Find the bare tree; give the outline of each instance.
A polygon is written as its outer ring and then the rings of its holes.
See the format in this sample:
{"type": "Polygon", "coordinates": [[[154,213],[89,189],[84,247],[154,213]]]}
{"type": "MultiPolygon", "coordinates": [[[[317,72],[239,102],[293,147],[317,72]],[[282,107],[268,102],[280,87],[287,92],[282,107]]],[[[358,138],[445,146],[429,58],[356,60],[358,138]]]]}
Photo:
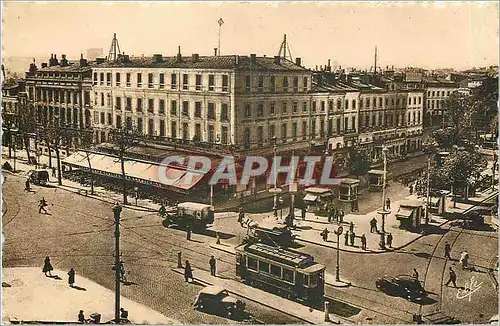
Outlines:
{"type": "Polygon", "coordinates": [[[36,128],[35,116],[34,112],[34,108],[29,106],[29,104],[25,104],[21,106],[18,116],[18,129],[23,141],[24,146],[26,150],[28,162],[31,162],[31,157],[29,147],[30,135],[35,132],[36,128]]]}
{"type": "Polygon", "coordinates": [[[94,193],[94,175],[91,162],[91,157],[93,146],[93,131],[90,127],[85,129],[80,129],[79,132],[80,146],[83,151],[84,151],[87,161],[89,169],[91,192],[92,196],[94,193]]]}
{"type": "Polygon", "coordinates": [[[145,138],[144,135],[132,126],[127,124],[124,124],[114,129],[110,133],[110,141],[118,148],[116,148],[121,165],[122,179],[122,183],[123,203],[128,205],[127,198],[127,184],[125,170],[125,154],[130,148],[135,146],[142,142],[145,138]]]}
{"type": "Polygon", "coordinates": [[[41,138],[46,144],[50,153],[50,149],[53,148],[56,154],[57,172],[58,184],[62,186],[61,162],[60,155],[60,151],[61,147],[67,144],[69,139],[73,136],[74,133],[73,130],[63,127],[59,126],[57,120],[54,125],[44,125],[39,128],[41,138]]]}

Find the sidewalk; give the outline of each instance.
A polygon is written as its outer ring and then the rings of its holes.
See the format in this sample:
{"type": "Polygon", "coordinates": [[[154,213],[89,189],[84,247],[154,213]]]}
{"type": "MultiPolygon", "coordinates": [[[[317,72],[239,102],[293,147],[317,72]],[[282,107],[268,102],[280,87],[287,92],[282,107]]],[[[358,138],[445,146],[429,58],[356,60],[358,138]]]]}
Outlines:
{"type": "MultiPolygon", "coordinates": [[[[194,272],[195,280],[210,285],[217,285],[222,287],[234,294],[252,301],[254,301],[266,306],[302,320],[307,323],[316,324],[327,324],[324,320],[325,313],[319,310],[313,309],[301,304],[272,294],[253,287],[251,287],[233,279],[211,276],[209,272],[197,269],[195,269],[194,272]]],[[[330,321],[337,323],[352,323],[351,321],[336,315],[330,313],[330,321]]],[[[183,268],[173,268],[172,270],[180,274],[184,273],[183,268]]]]}
{"type": "MultiPolygon", "coordinates": [[[[1,323],[8,323],[14,321],[76,322],[79,310],[83,310],[86,318],[94,312],[101,314],[101,322],[106,322],[114,319],[114,292],[78,275],[76,277],[76,285],[84,290],[73,289],[68,286],[66,272],[58,270],[51,271],[53,275],[58,275],[63,279],[45,277],[40,268],[24,267],[4,268],[2,281],[11,286],[2,288],[3,319],[1,323]]],[[[165,316],[143,305],[123,297],[120,304],[129,312],[129,319],[134,324],[179,324],[179,322],[165,316]]]]}

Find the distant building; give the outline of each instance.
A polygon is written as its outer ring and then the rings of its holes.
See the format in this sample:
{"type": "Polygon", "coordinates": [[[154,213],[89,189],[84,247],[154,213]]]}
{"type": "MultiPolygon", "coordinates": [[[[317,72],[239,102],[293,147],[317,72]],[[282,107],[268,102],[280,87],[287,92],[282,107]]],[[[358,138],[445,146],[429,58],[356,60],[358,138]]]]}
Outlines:
{"type": "Polygon", "coordinates": [[[86,50],[86,56],[89,61],[95,61],[96,58],[100,58],[104,56],[104,53],[102,48],[90,48],[86,50]]]}

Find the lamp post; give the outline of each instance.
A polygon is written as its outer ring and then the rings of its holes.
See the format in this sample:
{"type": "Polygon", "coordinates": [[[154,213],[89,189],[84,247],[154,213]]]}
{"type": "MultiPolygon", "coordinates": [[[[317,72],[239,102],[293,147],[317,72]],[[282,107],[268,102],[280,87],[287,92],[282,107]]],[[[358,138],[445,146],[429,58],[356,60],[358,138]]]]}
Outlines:
{"type": "Polygon", "coordinates": [[[386,204],[385,206],[386,198],[386,189],[387,161],[387,153],[388,149],[385,145],[382,147],[383,163],[383,168],[384,166],[383,175],[382,196],[382,208],[379,212],[382,216],[382,230],[381,228],[382,233],[385,233],[385,216],[391,213],[389,212],[391,211],[386,210],[386,204]]]}
{"type": "Polygon", "coordinates": [[[428,225],[429,219],[429,215],[430,195],[430,175],[431,161],[430,154],[428,158],[427,173],[427,190],[426,197],[425,216],[425,224],[428,225]]]}
{"type": "Polygon", "coordinates": [[[274,216],[277,217],[277,199],[278,201],[277,194],[277,168],[275,162],[276,164],[277,148],[277,137],[273,135],[272,139],[274,159],[273,158],[273,163],[274,189],[274,202],[273,206],[274,216]]]}
{"type": "Polygon", "coordinates": [[[339,251],[340,236],[343,232],[343,228],[344,227],[340,226],[333,232],[337,235],[337,255],[335,272],[336,282],[341,282],[340,279],[340,272],[339,259],[340,249],[339,251]]]}

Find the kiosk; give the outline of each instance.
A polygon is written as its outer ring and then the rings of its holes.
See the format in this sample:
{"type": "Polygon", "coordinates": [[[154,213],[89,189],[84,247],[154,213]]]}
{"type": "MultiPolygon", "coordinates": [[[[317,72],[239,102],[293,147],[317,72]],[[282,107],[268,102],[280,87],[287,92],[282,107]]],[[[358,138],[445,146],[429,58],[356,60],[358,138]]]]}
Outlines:
{"type": "Polygon", "coordinates": [[[423,203],[418,200],[405,200],[400,203],[400,208],[396,214],[396,218],[400,221],[400,227],[407,229],[419,229],[421,224],[421,220],[423,209],[423,203]]]}
{"type": "MultiPolygon", "coordinates": [[[[368,172],[369,186],[370,190],[381,190],[383,186],[383,182],[384,172],[383,170],[370,170],[368,172]]],[[[386,177],[386,188],[388,185],[389,181],[391,178],[391,173],[387,172],[386,177]]]]}
{"type": "Polygon", "coordinates": [[[332,198],[332,194],[331,190],[327,188],[314,187],[310,187],[304,190],[306,194],[303,200],[306,205],[312,208],[315,208],[327,202],[332,198]]]}

